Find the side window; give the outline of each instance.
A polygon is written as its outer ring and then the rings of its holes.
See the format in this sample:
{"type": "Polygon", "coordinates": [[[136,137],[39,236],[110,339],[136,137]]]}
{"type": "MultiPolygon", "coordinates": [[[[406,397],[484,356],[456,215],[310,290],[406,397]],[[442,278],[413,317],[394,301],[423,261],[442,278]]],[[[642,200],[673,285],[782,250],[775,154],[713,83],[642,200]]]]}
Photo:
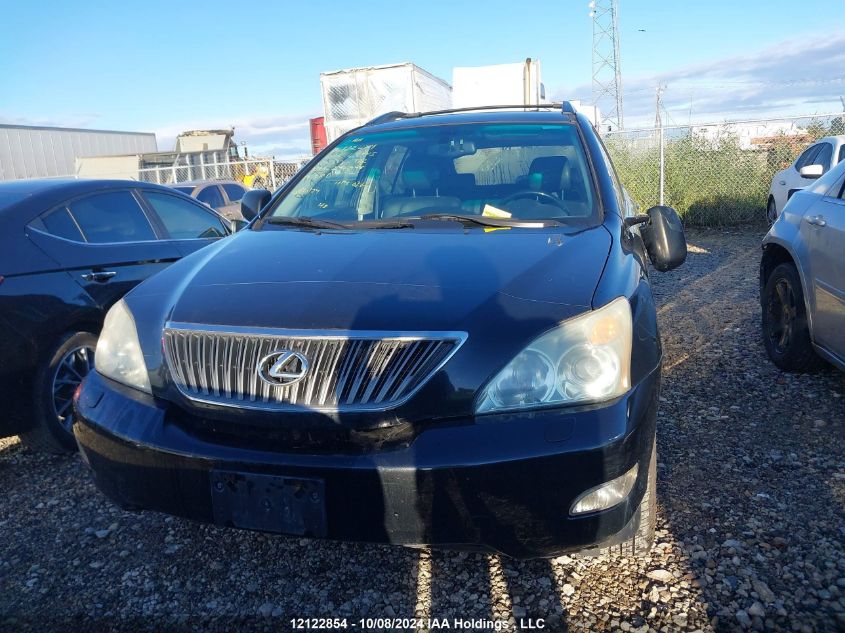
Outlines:
{"type": "Polygon", "coordinates": [[[144,192],[144,196],[160,219],[171,239],[219,238],[228,234],[221,220],[212,213],[189,201],[173,195],[155,192],[144,192]]]}
{"type": "Polygon", "coordinates": [[[821,146],[818,145],[813,145],[802,153],[795,163],[795,170],[798,171],[805,165],[813,164],[812,160],[818,152],[821,146]]]}
{"type": "Polygon", "coordinates": [[[230,202],[239,202],[245,193],[245,189],[239,185],[230,183],[226,183],[222,185],[225,192],[228,197],[230,202]]]}
{"type": "Polygon", "coordinates": [[[81,233],[79,228],[65,207],[61,207],[50,212],[44,215],[40,218],[46,231],[52,235],[79,242],[84,242],[85,239],[81,233]]]}
{"type": "Polygon", "coordinates": [[[157,239],[148,219],[130,191],[114,191],[93,195],[73,201],[68,205],[68,209],[87,240],[92,243],[108,243],[148,241],[157,239]]]}
{"type": "Polygon", "coordinates": [[[819,164],[823,166],[824,172],[827,172],[831,165],[831,161],[833,153],[833,146],[829,143],[821,143],[819,152],[815,156],[812,163],[807,164],[819,164]]]}
{"type": "Polygon", "coordinates": [[[838,154],[837,163],[842,162],[845,158],[845,144],[844,144],[840,146],[838,154]]]}
{"type": "Polygon", "coordinates": [[[603,142],[599,138],[599,145],[601,149],[601,156],[606,166],[613,185],[614,190],[618,201],[619,209],[623,216],[632,215],[636,212],[635,206],[627,204],[626,199],[626,195],[613,165],[612,161],[609,156],[603,142]]]}
{"type": "Polygon", "coordinates": [[[221,208],[225,203],[217,185],[212,185],[204,188],[197,194],[196,198],[201,202],[203,202],[215,209],[221,208]]]}

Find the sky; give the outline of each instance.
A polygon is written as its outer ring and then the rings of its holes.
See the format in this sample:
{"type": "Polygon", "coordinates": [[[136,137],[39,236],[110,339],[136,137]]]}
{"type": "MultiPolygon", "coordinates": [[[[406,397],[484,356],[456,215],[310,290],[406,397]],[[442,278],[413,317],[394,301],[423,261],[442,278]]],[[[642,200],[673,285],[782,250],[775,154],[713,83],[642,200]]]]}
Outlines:
{"type": "MultiPolygon", "coordinates": [[[[172,149],[175,135],[184,130],[235,127],[235,139],[248,143],[252,153],[288,157],[309,155],[308,118],[322,115],[319,73],[336,69],[411,61],[451,83],[452,67],[518,62],[530,57],[541,60],[543,81],[549,97],[591,99],[592,25],[586,0],[516,2],[503,0],[402,2],[377,0],[305,2],[273,1],[157,0],[109,2],[82,0],[35,5],[14,0],[0,0],[0,86],[0,122],[156,132],[160,151],[172,149]]],[[[845,0],[674,0],[619,0],[620,48],[626,128],[653,124],[655,87],[662,83],[667,122],[674,123],[841,112],[845,86],[845,0]]]]}

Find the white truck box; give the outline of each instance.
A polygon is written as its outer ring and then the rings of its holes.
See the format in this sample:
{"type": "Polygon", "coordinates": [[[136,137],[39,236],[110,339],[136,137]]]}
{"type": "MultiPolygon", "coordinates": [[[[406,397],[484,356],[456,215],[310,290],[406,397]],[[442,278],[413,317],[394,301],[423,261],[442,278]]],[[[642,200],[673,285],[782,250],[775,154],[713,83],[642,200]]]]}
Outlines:
{"type": "Polygon", "coordinates": [[[448,83],[412,63],[401,63],[388,65],[356,68],[321,73],[320,78],[326,136],[329,143],[348,130],[361,125],[381,114],[393,111],[410,112],[420,112],[452,108],[452,89],[448,83]]]}

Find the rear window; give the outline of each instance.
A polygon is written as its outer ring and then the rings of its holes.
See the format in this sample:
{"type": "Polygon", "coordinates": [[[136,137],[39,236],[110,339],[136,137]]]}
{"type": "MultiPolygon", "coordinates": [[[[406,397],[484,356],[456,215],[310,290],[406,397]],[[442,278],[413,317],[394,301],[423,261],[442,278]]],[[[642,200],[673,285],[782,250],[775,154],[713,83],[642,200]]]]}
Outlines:
{"type": "Polygon", "coordinates": [[[67,206],[89,243],[117,243],[155,240],[156,236],[146,216],[130,191],[116,191],[96,194],[76,200],[67,206]]]}
{"type": "Polygon", "coordinates": [[[228,197],[230,202],[235,202],[240,201],[243,196],[245,192],[245,189],[239,185],[230,183],[228,184],[223,184],[222,186],[228,197]]]}
{"type": "Polygon", "coordinates": [[[44,227],[48,233],[66,239],[74,241],[85,241],[78,227],[66,208],[62,207],[54,210],[42,216],[41,219],[44,227]]]}
{"type": "Polygon", "coordinates": [[[217,209],[225,205],[222,195],[217,185],[211,185],[202,189],[196,196],[198,200],[207,204],[213,208],[217,209]]]}

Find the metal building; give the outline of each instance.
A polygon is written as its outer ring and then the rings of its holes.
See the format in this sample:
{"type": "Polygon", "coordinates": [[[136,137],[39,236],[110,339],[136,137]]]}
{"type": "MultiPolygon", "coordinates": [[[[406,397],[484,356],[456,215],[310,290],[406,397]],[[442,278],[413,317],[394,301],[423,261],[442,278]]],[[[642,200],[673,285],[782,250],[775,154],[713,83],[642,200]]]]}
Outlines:
{"type": "Polygon", "coordinates": [[[155,133],[146,133],[33,126],[0,124],[0,180],[12,180],[26,178],[69,176],[76,174],[76,158],[83,157],[124,154],[138,154],[158,151],[155,133]]]}

